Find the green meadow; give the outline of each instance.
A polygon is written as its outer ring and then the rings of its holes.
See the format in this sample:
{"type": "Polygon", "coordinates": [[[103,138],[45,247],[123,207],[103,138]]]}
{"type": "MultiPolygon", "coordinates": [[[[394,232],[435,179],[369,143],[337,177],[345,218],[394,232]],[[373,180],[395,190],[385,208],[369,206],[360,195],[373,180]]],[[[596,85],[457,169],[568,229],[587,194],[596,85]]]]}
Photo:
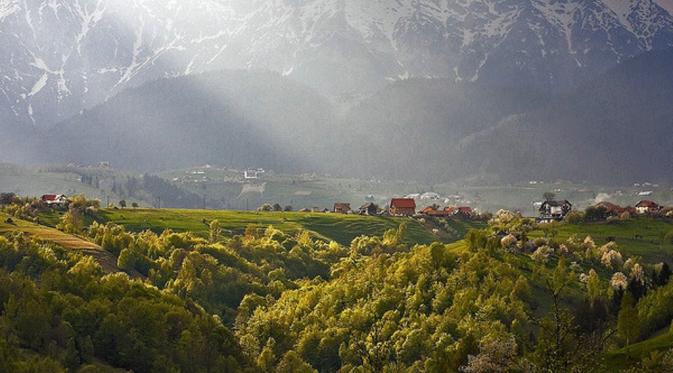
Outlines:
{"type": "MultiPolygon", "coordinates": [[[[227,211],[217,210],[144,209],[102,209],[95,219],[102,223],[108,222],[122,225],[131,231],[151,230],[158,233],[169,229],[176,232],[192,232],[203,235],[207,234],[209,222],[219,220],[224,231],[231,234],[239,234],[244,232],[246,227],[252,224],[263,226],[272,225],[276,228],[288,233],[295,233],[305,229],[318,237],[347,245],[355,238],[362,235],[382,235],[386,230],[398,228],[402,223],[407,223],[407,229],[405,239],[409,242],[424,244],[439,241],[452,242],[461,239],[470,228],[480,227],[479,223],[449,220],[450,233],[440,237],[418,221],[410,218],[376,217],[353,215],[344,215],[320,213],[227,211]]],[[[51,226],[57,222],[58,215],[52,214],[42,216],[43,221],[51,226]]]]}
{"type": "MultiPolygon", "coordinates": [[[[604,223],[561,224],[554,228],[557,232],[557,238],[564,240],[574,235],[583,238],[589,234],[598,245],[605,244],[612,238],[619,246],[621,252],[630,256],[641,256],[646,262],[655,263],[665,261],[673,265],[673,244],[664,240],[665,235],[673,229],[673,221],[669,220],[642,217],[624,221],[617,221],[604,223]]],[[[534,231],[531,236],[536,237],[544,236],[542,231],[534,231]]]]}

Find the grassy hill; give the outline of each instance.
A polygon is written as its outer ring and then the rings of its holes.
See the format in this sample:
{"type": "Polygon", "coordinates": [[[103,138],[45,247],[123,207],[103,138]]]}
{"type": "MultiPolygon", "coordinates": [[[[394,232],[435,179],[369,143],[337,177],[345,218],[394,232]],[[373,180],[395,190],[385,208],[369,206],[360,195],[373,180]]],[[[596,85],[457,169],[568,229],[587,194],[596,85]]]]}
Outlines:
{"type": "Polygon", "coordinates": [[[0,235],[11,233],[19,232],[23,233],[40,241],[51,243],[66,249],[79,251],[83,254],[93,256],[102,266],[105,271],[110,272],[118,272],[115,258],[109,253],[103,250],[100,246],[76,236],[64,233],[56,229],[49,227],[32,223],[27,221],[11,217],[3,213],[0,213],[0,235]]]}
{"type": "MultiPolygon", "coordinates": [[[[131,231],[151,230],[158,233],[168,229],[178,232],[188,231],[203,235],[208,232],[208,224],[213,220],[220,220],[224,232],[235,234],[243,233],[246,227],[251,224],[263,226],[271,225],[288,233],[294,233],[306,229],[318,237],[347,245],[356,237],[362,235],[382,235],[386,230],[398,228],[403,222],[407,223],[406,241],[416,243],[429,243],[439,240],[450,242],[460,240],[471,227],[478,227],[480,223],[455,221],[449,221],[450,231],[445,235],[437,236],[428,228],[416,220],[405,218],[379,217],[314,213],[282,212],[260,212],[209,210],[150,209],[102,209],[99,214],[97,220],[122,225],[131,231]]],[[[53,214],[40,217],[48,224],[53,225],[57,222],[58,216],[53,214]]]]}
{"type": "MultiPolygon", "coordinates": [[[[609,238],[613,238],[618,244],[623,254],[639,256],[649,263],[655,263],[665,261],[673,265],[673,244],[664,241],[664,236],[673,229],[673,221],[643,217],[624,221],[617,221],[608,223],[574,224],[567,224],[559,225],[557,229],[559,239],[566,239],[573,235],[577,235],[582,238],[589,234],[597,244],[601,245],[607,243],[609,238]]],[[[539,237],[543,235],[542,231],[532,232],[532,237],[539,237]]]]}
{"type": "Polygon", "coordinates": [[[660,352],[664,352],[672,348],[673,348],[673,331],[667,329],[650,338],[615,351],[608,354],[611,368],[616,370],[620,369],[624,369],[639,361],[644,357],[650,356],[651,353],[660,352]]]}

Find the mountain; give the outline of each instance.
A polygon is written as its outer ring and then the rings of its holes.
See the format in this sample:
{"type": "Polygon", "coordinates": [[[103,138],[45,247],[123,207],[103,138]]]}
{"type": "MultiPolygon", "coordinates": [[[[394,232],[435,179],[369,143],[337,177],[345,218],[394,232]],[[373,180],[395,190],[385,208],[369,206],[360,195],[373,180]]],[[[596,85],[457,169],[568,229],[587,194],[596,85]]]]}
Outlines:
{"type": "Polygon", "coordinates": [[[345,153],[353,157],[352,161],[345,162],[351,167],[348,171],[363,177],[372,174],[391,179],[432,181],[447,180],[447,172],[454,156],[451,151],[466,137],[492,127],[510,115],[531,111],[547,103],[550,98],[548,94],[521,87],[506,88],[469,82],[456,82],[450,79],[431,79],[415,78],[394,83],[352,108],[344,117],[343,128],[348,137],[353,149],[345,153]]]}
{"type": "Polygon", "coordinates": [[[101,103],[123,90],[157,79],[223,69],[257,69],[275,71],[309,85],[335,101],[351,101],[381,89],[389,82],[414,77],[430,77],[503,86],[522,85],[557,91],[569,90],[589,78],[643,52],[673,46],[673,17],[653,0],[556,1],[552,0],[210,0],[184,2],[151,0],[0,0],[0,112],[2,127],[21,125],[49,126],[101,103]]]}
{"type": "Polygon", "coordinates": [[[673,149],[673,106],[670,101],[673,96],[673,50],[648,53],[626,62],[586,84],[572,94],[555,99],[540,109],[509,117],[496,126],[466,137],[455,150],[454,174],[476,173],[497,174],[506,180],[519,180],[529,178],[549,180],[566,179],[608,183],[629,183],[647,181],[665,182],[673,178],[673,166],[669,160],[673,149]]]}
{"type": "Polygon", "coordinates": [[[271,72],[237,71],[222,71],[159,80],[126,90],[100,105],[58,125],[56,130],[44,131],[41,138],[42,162],[72,162],[87,164],[106,161],[116,168],[139,170],[173,169],[208,163],[225,165],[238,168],[257,167],[296,172],[306,170],[316,170],[331,164],[334,154],[322,151],[333,139],[334,117],[331,104],[309,88],[271,72]]]}

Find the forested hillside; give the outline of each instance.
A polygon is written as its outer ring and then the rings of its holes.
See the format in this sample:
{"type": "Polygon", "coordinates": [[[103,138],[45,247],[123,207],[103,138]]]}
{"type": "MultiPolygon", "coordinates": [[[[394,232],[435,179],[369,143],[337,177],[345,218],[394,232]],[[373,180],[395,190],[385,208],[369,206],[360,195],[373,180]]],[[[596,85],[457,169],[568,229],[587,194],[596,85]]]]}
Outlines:
{"type": "MultiPolygon", "coordinates": [[[[497,212],[486,229],[468,231],[464,240],[453,244],[434,243],[423,245],[405,240],[406,223],[379,236],[361,236],[344,245],[305,231],[295,231],[251,224],[241,233],[231,233],[222,221],[203,219],[208,231],[175,233],[171,230],[130,232],[123,225],[93,223],[99,210],[75,207],[60,217],[59,228],[89,240],[116,258],[118,269],[134,275],[107,273],[88,255],[10,228],[30,211],[8,207],[15,215],[0,238],[0,304],[3,336],[0,368],[5,371],[85,371],[124,368],[139,372],[162,371],[301,371],[459,371],[472,372],[511,371],[666,371],[673,368],[673,343],[666,342],[672,317],[670,254],[656,252],[665,246],[650,245],[644,257],[631,256],[630,240],[617,237],[602,243],[582,231],[601,228],[579,222],[543,225],[508,211],[497,212]]],[[[611,223],[639,230],[642,218],[611,223]]],[[[653,225],[670,241],[670,223],[653,225]]]]}
{"type": "Polygon", "coordinates": [[[673,96],[673,51],[648,53],[625,63],[605,74],[589,81],[573,94],[558,98],[538,110],[512,116],[493,128],[487,129],[462,141],[455,153],[459,163],[458,174],[478,170],[488,173],[496,173],[506,179],[515,180],[533,175],[540,178],[586,180],[597,182],[605,180],[614,183],[630,183],[640,180],[668,181],[673,173],[673,165],[659,162],[673,151],[673,107],[670,103],[673,96]]]}

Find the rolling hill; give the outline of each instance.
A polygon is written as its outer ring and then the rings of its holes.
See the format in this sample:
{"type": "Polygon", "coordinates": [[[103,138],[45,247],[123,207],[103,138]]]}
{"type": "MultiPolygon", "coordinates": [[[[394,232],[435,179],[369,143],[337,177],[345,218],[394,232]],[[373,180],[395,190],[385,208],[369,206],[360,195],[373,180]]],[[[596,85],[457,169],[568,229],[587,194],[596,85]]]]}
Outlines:
{"type": "MultiPolygon", "coordinates": [[[[407,222],[406,241],[417,243],[429,243],[439,240],[454,242],[462,238],[469,228],[482,227],[481,223],[449,221],[450,230],[439,236],[434,234],[431,229],[415,220],[395,218],[313,213],[282,212],[284,213],[263,212],[160,209],[102,209],[96,219],[101,222],[119,224],[131,231],[137,232],[149,230],[159,233],[169,229],[176,232],[193,232],[200,235],[207,235],[209,222],[216,219],[220,221],[223,231],[229,234],[242,234],[248,225],[254,224],[263,227],[271,225],[289,234],[305,230],[322,239],[335,241],[343,245],[349,245],[352,240],[361,235],[382,235],[386,230],[398,228],[400,224],[407,222]]],[[[59,216],[50,214],[40,217],[46,223],[54,226],[59,216]]]]}
{"type": "Polygon", "coordinates": [[[32,238],[42,242],[51,243],[66,249],[76,251],[94,258],[107,273],[120,272],[116,264],[116,259],[114,256],[97,245],[80,237],[64,233],[56,229],[42,225],[33,223],[20,219],[12,217],[0,212],[0,236],[11,233],[22,233],[32,238]]]}

